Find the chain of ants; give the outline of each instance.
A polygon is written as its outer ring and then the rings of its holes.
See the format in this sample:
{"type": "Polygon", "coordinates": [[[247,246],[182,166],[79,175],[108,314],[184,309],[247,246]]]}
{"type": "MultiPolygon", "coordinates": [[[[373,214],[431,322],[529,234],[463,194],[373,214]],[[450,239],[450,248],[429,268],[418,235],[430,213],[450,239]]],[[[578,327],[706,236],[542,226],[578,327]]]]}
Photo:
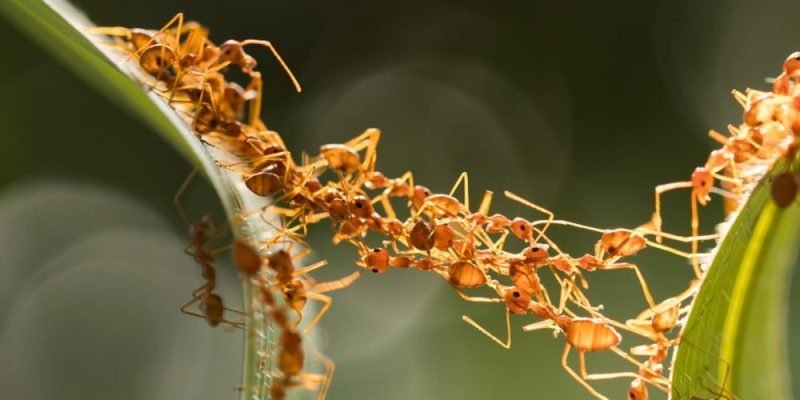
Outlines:
{"type": "MultiPolygon", "coordinates": [[[[506,308],[506,340],[501,340],[466,315],[461,318],[506,349],[511,347],[510,314],[534,314],[542,320],[522,327],[525,332],[547,328],[566,337],[561,363],[565,370],[594,397],[606,399],[588,382],[625,377],[632,380],[627,396],[631,400],[648,399],[648,386],[669,393],[671,380],[663,374],[663,361],[681,338],[666,335],[690,309],[684,302],[697,292],[702,275],[698,242],[717,238],[717,234],[700,236],[698,206],[707,204],[712,193],[724,197],[728,211],[756,184],[771,164],[780,159],[794,159],[800,116],[800,53],[793,54],[784,62],[782,74],[774,81],[773,92],[734,92],[735,99],[744,107],[743,124],[729,127],[729,136],[711,130],[710,136],[722,144],[686,181],[658,185],[655,190],[655,211],[650,221],[634,229],[601,229],[554,218],[554,213],[506,190],[503,195],[544,215],[536,221],[489,213],[494,193],[486,191],[476,212],[470,211],[468,176],[463,174],[448,194],[436,194],[415,182],[411,172],[391,179],[375,169],[380,131],[374,128],[343,144],[323,145],[317,158],[304,155],[297,165],[278,134],[268,130],[260,118],[262,81],[254,60],[243,47],[253,45],[269,48],[300,92],[299,84],[271,44],[262,40],[228,41],[217,46],[210,41],[206,29],[177,15],[159,31],[122,28],[96,28],[92,31],[117,38],[115,45],[154,79],[151,87],[188,119],[201,141],[232,159],[219,161],[219,166],[240,174],[247,188],[256,195],[273,199],[268,207],[241,213],[240,220],[255,215],[279,214],[285,221],[271,240],[257,244],[238,237],[231,248],[239,272],[257,289],[259,308],[278,328],[277,359],[278,375],[270,378],[269,392],[273,399],[283,399],[288,388],[297,387],[319,391],[319,399],[325,398],[333,372],[333,363],[321,354],[314,354],[327,366],[325,375],[305,373],[302,341],[333,303],[326,293],[348,287],[367,270],[380,275],[390,268],[411,268],[440,275],[467,302],[500,303],[506,308]],[[622,323],[605,317],[587,298],[585,272],[630,269],[636,277],[649,307],[635,318],[622,323]],[[359,269],[339,280],[317,283],[308,273],[325,265],[325,261],[297,269],[296,262],[312,250],[303,240],[309,225],[332,220],[334,243],[348,242],[356,248],[359,269]],[[681,294],[656,303],[638,266],[623,260],[650,246],[691,260],[696,277],[681,294]],[[690,190],[691,236],[685,237],[661,231],[661,194],[683,188],[690,190]],[[562,250],[546,233],[556,224],[599,233],[593,253],[574,258],[562,250]],[[636,372],[589,374],[586,369],[583,353],[608,350],[636,366],[636,372]],[[319,313],[300,331],[301,312],[309,299],[324,303],[319,313]],[[653,342],[625,351],[619,348],[621,330],[653,342]],[[552,298],[537,274],[547,268],[559,286],[558,298],[552,298]],[[251,80],[245,89],[224,77],[228,68],[238,68],[251,80]],[[404,201],[408,217],[404,221],[396,214],[392,199],[404,201]],[[662,244],[663,238],[691,245],[689,253],[662,244]],[[492,297],[472,296],[464,289],[490,288],[492,297]],[[579,373],[567,363],[572,348],[579,354],[579,373]],[[517,252],[505,249],[507,240],[521,240],[525,248],[517,252]],[[372,248],[365,243],[368,233],[382,237],[381,245],[372,248]],[[463,185],[463,200],[454,197],[463,185]],[[319,180],[326,170],[330,179],[319,180]],[[578,316],[574,307],[589,317],[578,316]],[[646,357],[642,363],[633,356],[646,357]]],[[[205,282],[181,310],[203,318],[213,327],[223,323],[241,329],[245,323],[225,318],[225,311],[239,312],[225,307],[215,288],[214,252],[207,248],[215,227],[206,216],[191,226],[188,250],[201,266],[205,282]]],[[[800,174],[788,165],[772,182],[772,195],[778,205],[784,208],[796,200],[800,174]]],[[[706,391],[718,398],[735,398],[723,385],[706,391]]]]}

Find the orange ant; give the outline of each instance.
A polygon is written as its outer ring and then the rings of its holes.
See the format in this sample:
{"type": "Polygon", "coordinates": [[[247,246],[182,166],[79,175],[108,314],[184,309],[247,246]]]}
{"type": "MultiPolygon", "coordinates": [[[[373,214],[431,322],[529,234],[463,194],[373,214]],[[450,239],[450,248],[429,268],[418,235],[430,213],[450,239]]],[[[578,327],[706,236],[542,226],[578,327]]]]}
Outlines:
{"type": "Polygon", "coordinates": [[[314,270],[324,266],[328,263],[324,260],[299,269],[294,268],[293,257],[285,250],[279,250],[268,255],[266,266],[274,272],[274,280],[271,285],[278,288],[283,295],[286,304],[302,318],[302,311],[308,299],[322,302],[323,306],[320,310],[304,329],[302,335],[307,335],[319,321],[332,305],[332,299],[323,293],[344,288],[350,285],[360,276],[360,271],[338,280],[311,285],[308,280],[299,278],[314,270]]]}
{"type": "MultiPolygon", "coordinates": [[[[138,57],[140,66],[158,81],[165,77],[174,82],[170,102],[178,89],[183,76],[198,73],[206,79],[209,73],[215,73],[232,64],[240,67],[242,71],[250,77],[249,91],[255,92],[250,108],[250,125],[259,130],[267,129],[260,118],[263,85],[260,73],[254,70],[256,63],[255,59],[244,51],[244,47],[254,45],[265,47],[271,51],[273,55],[287,73],[298,92],[302,89],[291,71],[270,42],[263,40],[250,39],[242,41],[229,40],[217,47],[207,41],[207,32],[197,23],[184,23],[183,13],[178,13],[158,31],[151,35],[144,31],[117,27],[111,28],[95,28],[93,32],[115,36],[128,38],[133,48],[128,57],[138,57]],[[180,36],[188,30],[189,35],[185,41],[181,42],[180,36]],[[174,40],[171,35],[171,28],[176,25],[174,40]],[[174,71],[175,77],[169,75],[170,68],[174,71]]],[[[236,95],[223,89],[211,94],[212,108],[201,107],[206,86],[202,84],[201,94],[197,104],[197,118],[204,112],[211,126],[217,125],[214,121],[220,113],[219,109],[213,106],[214,100],[225,99],[226,92],[236,95]]],[[[222,114],[231,117],[223,107],[222,114]]]]}
{"type": "MultiPolygon", "coordinates": [[[[589,374],[586,369],[584,353],[610,350],[622,358],[638,366],[640,370],[648,370],[647,366],[635,360],[617,346],[621,340],[621,336],[612,325],[613,321],[602,318],[588,318],[557,315],[555,310],[539,307],[533,311],[546,320],[523,327],[523,331],[528,332],[535,330],[552,328],[557,332],[565,333],[566,341],[561,360],[562,367],[591,394],[599,399],[608,399],[593,388],[587,381],[592,380],[600,380],[630,377],[648,382],[662,390],[667,391],[668,380],[651,378],[649,373],[647,377],[640,373],[626,372],[598,374],[589,374]],[[567,359],[572,348],[578,350],[580,374],[576,373],[569,364],[567,359]]],[[[621,328],[626,329],[623,325],[614,324],[621,328]]]]}
{"type": "MultiPolygon", "coordinates": [[[[216,270],[214,264],[214,254],[224,249],[208,250],[207,245],[213,239],[214,225],[210,217],[206,215],[197,222],[190,225],[189,230],[190,241],[184,250],[193,257],[202,269],[202,275],[206,282],[192,293],[192,298],[180,308],[183,313],[205,319],[212,326],[218,326],[221,322],[237,328],[242,328],[243,323],[229,320],[223,317],[226,310],[240,314],[244,314],[240,311],[225,306],[222,297],[214,292],[216,285],[216,270]],[[190,306],[199,303],[200,313],[190,310],[190,306]]],[[[196,174],[198,169],[194,169],[187,177],[174,195],[173,200],[183,220],[188,221],[180,201],[180,197],[196,174]]]]}
{"type": "MultiPolygon", "coordinates": [[[[276,363],[281,376],[272,378],[269,391],[271,398],[278,399],[284,399],[286,395],[286,390],[295,387],[303,387],[313,391],[322,381],[322,387],[318,396],[319,400],[325,399],[334,371],[334,364],[330,359],[316,352],[312,354],[324,362],[326,370],[325,375],[307,373],[302,371],[305,357],[301,344],[303,335],[298,334],[288,322],[284,312],[284,307],[277,305],[271,291],[272,285],[267,277],[261,275],[258,280],[258,291],[262,302],[267,306],[270,316],[279,328],[280,333],[277,345],[280,349],[276,363]]],[[[267,353],[272,353],[272,349],[267,353]]]]}
{"type": "Polygon", "coordinates": [[[206,283],[192,293],[192,299],[181,307],[181,311],[186,314],[203,318],[213,327],[223,323],[227,324],[236,328],[243,328],[243,322],[235,322],[224,318],[224,311],[227,310],[241,314],[243,312],[226,307],[221,297],[214,292],[216,285],[216,271],[213,264],[214,260],[213,254],[206,249],[206,245],[210,236],[210,232],[213,228],[210,218],[205,217],[190,227],[191,242],[186,249],[203,268],[202,273],[206,283]],[[200,313],[189,310],[191,306],[199,302],[200,313]]]}

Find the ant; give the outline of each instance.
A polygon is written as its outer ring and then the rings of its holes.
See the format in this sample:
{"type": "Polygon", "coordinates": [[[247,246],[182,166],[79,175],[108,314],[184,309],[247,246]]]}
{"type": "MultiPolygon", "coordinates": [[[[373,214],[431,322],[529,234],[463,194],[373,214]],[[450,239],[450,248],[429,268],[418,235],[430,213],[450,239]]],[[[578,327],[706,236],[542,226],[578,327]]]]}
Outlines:
{"type": "Polygon", "coordinates": [[[593,380],[603,380],[629,377],[647,382],[667,392],[668,380],[651,373],[642,375],[640,371],[650,371],[646,365],[639,362],[623,351],[617,346],[621,340],[621,336],[612,325],[625,329],[625,327],[604,318],[597,318],[574,317],[557,314],[555,310],[544,307],[537,307],[533,312],[546,320],[522,327],[524,332],[542,329],[554,329],[554,332],[560,332],[565,334],[566,340],[561,359],[561,366],[591,394],[596,398],[607,400],[607,398],[598,392],[586,381],[593,380]],[[589,374],[586,369],[585,352],[595,352],[608,350],[639,367],[640,373],[626,372],[598,374],[589,374]],[[574,348],[578,351],[580,375],[568,363],[569,352],[574,348]]]}
{"type": "Polygon", "coordinates": [[[236,322],[224,318],[224,312],[228,310],[239,314],[243,313],[225,306],[222,297],[214,292],[216,285],[216,272],[213,254],[205,248],[213,228],[210,218],[206,216],[190,227],[190,234],[191,240],[185,251],[192,255],[202,268],[202,275],[207,282],[192,293],[192,298],[180,308],[183,313],[205,319],[213,327],[224,323],[236,328],[243,328],[243,322],[236,322]],[[190,310],[190,307],[199,302],[200,313],[190,310]]]}

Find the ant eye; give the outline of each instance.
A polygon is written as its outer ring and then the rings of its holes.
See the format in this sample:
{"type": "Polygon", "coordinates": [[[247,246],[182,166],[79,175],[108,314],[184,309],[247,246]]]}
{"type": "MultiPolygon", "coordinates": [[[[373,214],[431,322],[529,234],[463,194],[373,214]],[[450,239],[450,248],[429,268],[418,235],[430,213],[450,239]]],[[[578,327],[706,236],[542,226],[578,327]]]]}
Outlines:
{"type": "Polygon", "coordinates": [[[354,205],[358,208],[362,208],[363,207],[363,203],[359,202],[358,202],[354,205]]]}
{"type": "Polygon", "coordinates": [[[372,250],[374,251],[373,252],[377,253],[381,251],[381,250],[380,248],[376,248],[372,250]]]}
{"type": "Polygon", "coordinates": [[[517,291],[515,291],[512,293],[513,297],[517,298],[520,297],[520,293],[517,291]]]}
{"type": "Polygon", "coordinates": [[[377,273],[378,273],[378,269],[377,268],[373,268],[372,271],[372,272],[377,273]]]}
{"type": "Polygon", "coordinates": [[[532,252],[537,252],[541,250],[537,247],[532,247],[532,252]]]}

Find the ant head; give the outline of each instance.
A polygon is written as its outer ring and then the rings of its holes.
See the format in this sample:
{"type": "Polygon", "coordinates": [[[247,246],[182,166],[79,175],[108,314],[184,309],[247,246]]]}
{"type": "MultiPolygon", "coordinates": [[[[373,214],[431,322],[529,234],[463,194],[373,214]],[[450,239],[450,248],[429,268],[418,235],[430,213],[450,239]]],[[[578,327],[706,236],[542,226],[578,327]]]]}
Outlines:
{"type": "Polygon", "coordinates": [[[448,271],[449,281],[452,285],[457,287],[472,288],[480,287],[485,284],[486,278],[483,272],[479,268],[467,261],[459,261],[452,264],[448,271]]]}
{"type": "Polygon", "coordinates": [[[372,248],[361,258],[365,268],[377,274],[383,273],[387,271],[390,263],[390,257],[388,251],[384,248],[372,248]]]}
{"type": "Polygon", "coordinates": [[[525,249],[522,254],[528,262],[540,262],[545,260],[550,257],[549,252],[549,246],[542,244],[534,244],[525,249]]]}
{"type": "Polygon", "coordinates": [[[229,40],[219,45],[219,51],[218,58],[220,62],[228,62],[239,65],[244,59],[245,54],[242,46],[240,42],[233,40],[229,40]]]}
{"type": "Polygon", "coordinates": [[[364,219],[368,219],[373,213],[373,208],[369,198],[363,195],[356,195],[350,203],[350,213],[359,218],[364,219]]]}
{"type": "Polygon", "coordinates": [[[676,305],[666,310],[659,312],[655,313],[652,318],[652,326],[653,330],[660,333],[664,333],[672,329],[677,323],[679,315],[679,304],[676,305]]]}
{"type": "Polygon", "coordinates": [[[194,128],[200,135],[205,134],[214,131],[218,126],[220,122],[216,114],[209,105],[203,104],[197,112],[195,117],[195,121],[194,128]]]}
{"type": "Polygon", "coordinates": [[[789,77],[786,72],[782,72],[775,80],[773,84],[773,92],[777,94],[785,95],[789,94],[791,87],[791,81],[789,77]]]}
{"type": "Polygon", "coordinates": [[[783,71],[791,78],[795,77],[800,76],[800,52],[794,52],[786,59],[783,65],[783,71]]]}
{"type": "Polygon", "coordinates": [[[171,47],[160,44],[156,44],[149,47],[140,55],[139,62],[141,68],[151,75],[159,77],[161,79],[168,77],[167,73],[169,68],[176,62],[176,57],[171,47]]]}
{"type": "Polygon", "coordinates": [[[692,173],[691,180],[693,190],[696,192],[698,199],[702,205],[706,204],[708,196],[713,188],[715,181],[713,175],[708,170],[703,167],[699,167],[692,173]]]}
{"type": "Polygon", "coordinates": [[[526,241],[532,239],[532,227],[529,221],[519,217],[515,217],[511,222],[509,227],[512,233],[519,238],[526,241]]]}
{"type": "Polygon", "coordinates": [[[529,293],[517,287],[509,287],[504,294],[504,299],[509,311],[510,312],[516,314],[525,314],[531,306],[531,297],[529,293]]]}
{"type": "Polygon", "coordinates": [[[646,400],[649,398],[649,394],[645,384],[640,378],[637,378],[632,381],[627,394],[627,400],[646,400]]]}
{"type": "Polygon", "coordinates": [[[427,198],[433,194],[427,187],[420,185],[416,185],[411,196],[412,203],[415,209],[419,209],[424,203],[426,198],[427,198]]]}

